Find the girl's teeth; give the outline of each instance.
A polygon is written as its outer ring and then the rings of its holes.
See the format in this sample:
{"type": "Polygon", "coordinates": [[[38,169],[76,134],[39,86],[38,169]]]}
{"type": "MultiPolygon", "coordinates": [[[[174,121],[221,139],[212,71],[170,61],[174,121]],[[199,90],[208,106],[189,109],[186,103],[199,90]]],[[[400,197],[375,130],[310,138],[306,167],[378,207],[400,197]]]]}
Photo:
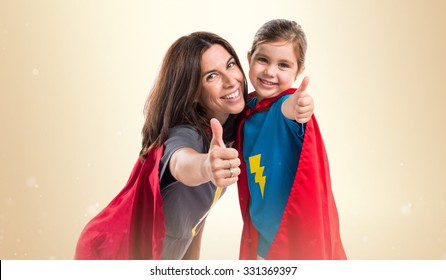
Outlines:
{"type": "Polygon", "coordinates": [[[267,85],[274,85],[274,83],[264,80],[262,80],[263,83],[267,85]]]}

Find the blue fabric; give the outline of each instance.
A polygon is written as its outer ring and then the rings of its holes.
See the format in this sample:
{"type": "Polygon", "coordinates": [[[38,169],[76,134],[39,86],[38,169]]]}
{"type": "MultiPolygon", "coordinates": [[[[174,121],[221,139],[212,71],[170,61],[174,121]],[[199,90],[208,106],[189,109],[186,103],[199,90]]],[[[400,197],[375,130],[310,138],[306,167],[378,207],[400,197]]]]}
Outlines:
{"type": "MultiPolygon", "coordinates": [[[[255,113],[245,121],[244,130],[243,156],[246,164],[249,190],[251,199],[250,204],[250,213],[253,223],[259,234],[258,255],[264,258],[268,251],[278,230],[296,172],[302,146],[305,126],[285,117],[281,111],[282,103],[292,95],[285,95],[276,101],[269,110],[255,113]],[[261,190],[262,184],[264,184],[263,195],[261,190]]],[[[247,106],[254,107],[258,99],[254,98],[248,101],[247,106]]]]}

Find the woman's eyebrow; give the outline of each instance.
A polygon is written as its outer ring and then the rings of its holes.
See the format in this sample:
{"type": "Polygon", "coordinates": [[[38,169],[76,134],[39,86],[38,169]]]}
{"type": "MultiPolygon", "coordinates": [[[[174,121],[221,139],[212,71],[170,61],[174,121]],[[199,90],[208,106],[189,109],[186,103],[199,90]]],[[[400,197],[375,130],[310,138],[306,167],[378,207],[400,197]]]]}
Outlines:
{"type": "MultiPolygon", "coordinates": [[[[203,77],[210,73],[217,71],[216,69],[212,69],[210,70],[206,71],[202,74],[202,78],[203,77]]],[[[232,56],[227,60],[226,65],[232,60],[235,58],[232,56]]]]}

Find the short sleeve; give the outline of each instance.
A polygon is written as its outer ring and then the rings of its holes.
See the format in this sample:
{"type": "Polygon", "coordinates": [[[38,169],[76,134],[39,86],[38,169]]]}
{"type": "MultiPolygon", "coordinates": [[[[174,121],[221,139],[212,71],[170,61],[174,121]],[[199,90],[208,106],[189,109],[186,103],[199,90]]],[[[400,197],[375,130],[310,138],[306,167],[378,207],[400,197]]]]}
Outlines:
{"type": "Polygon", "coordinates": [[[200,153],[204,152],[202,137],[199,134],[197,130],[190,126],[185,125],[181,125],[170,129],[167,140],[164,143],[164,153],[161,159],[160,168],[160,177],[161,181],[168,180],[172,177],[168,168],[170,159],[174,152],[181,148],[191,148],[195,150],[200,153]],[[167,178],[163,177],[167,176],[167,178]]]}

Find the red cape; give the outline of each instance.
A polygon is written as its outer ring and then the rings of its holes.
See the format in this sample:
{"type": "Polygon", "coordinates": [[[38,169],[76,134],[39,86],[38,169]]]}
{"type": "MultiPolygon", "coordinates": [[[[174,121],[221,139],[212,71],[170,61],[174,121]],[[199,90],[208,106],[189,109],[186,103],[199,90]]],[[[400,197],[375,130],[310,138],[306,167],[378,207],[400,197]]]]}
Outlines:
{"type": "Polygon", "coordinates": [[[159,165],[163,152],[163,146],[158,148],[152,148],[143,163],[139,158],[135,164],[127,184],[117,196],[112,200],[108,206],[104,209],[87,224],[82,232],[77,244],[75,255],[75,259],[161,259],[165,232],[164,224],[163,201],[160,191],[159,172],[159,165]]]}
{"type": "MultiPolygon", "coordinates": [[[[338,213],[332,192],[328,161],[324,144],[314,114],[310,121],[306,124],[304,140],[296,174],[277,234],[267,254],[265,259],[305,259],[310,260],[347,259],[340,237],[338,213]]],[[[250,199],[247,181],[246,165],[243,159],[243,129],[244,119],[242,119],[238,130],[236,146],[242,161],[241,168],[242,172],[239,177],[238,186],[239,197],[242,216],[244,222],[240,250],[240,259],[257,259],[257,246],[258,234],[251,221],[249,210],[249,203],[250,199]]]]}

